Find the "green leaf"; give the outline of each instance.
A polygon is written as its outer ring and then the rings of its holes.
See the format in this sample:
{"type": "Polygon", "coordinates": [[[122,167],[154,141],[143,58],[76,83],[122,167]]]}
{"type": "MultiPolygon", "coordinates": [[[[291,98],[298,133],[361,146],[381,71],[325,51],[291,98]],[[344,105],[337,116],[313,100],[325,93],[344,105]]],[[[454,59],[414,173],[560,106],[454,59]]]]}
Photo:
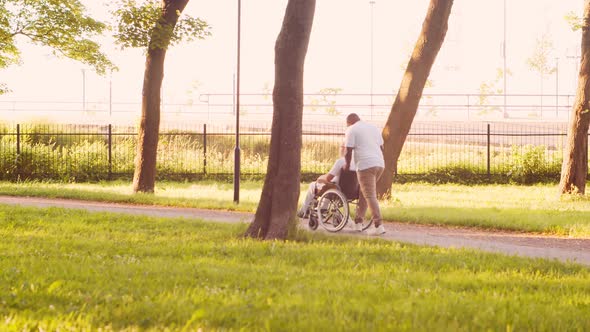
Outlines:
{"type": "Polygon", "coordinates": [[[104,74],[107,70],[116,68],[113,64],[100,49],[100,45],[94,41],[95,37],[103,33],[107,27],[105,23],[93,19],[85,13],[85,8],[79,0],[0,0],[0,68],[20,62],[20,52],[14,38],[19,35],[25,37],[31,43],[52,48],[55,54],[73,59],[91,66],[99,73],[104,74]]]}
{"type": "MultiPolygon", "coordinates": [[[[198,39],[202,39],[211,35],[209,25],[201,19],[188,16],[179,19],[175,26],[171,26],[161,22],[162,18],[162,9],[161,1],[150,0],[139,3],[135,0],[121,0],[116,5],[117,9],[113,13],[117,21],[114,27],[116,42],[124,48],[143,48],[147,50],[149,48],[160,48],[165,49],[171,46],[184,41],[189,42],[198,39]]],[[[179,17],[182,13],[177,10],[176,13],[179,17]]]]}
{"type": "Polygon", "coordinates": [[[566,21],[570,26],[570,27],[573,31],[577,31],[583,27],[583,19],[572,11],[567,13],[564,17],[566,21]]]}
{"type": "Polygon", "coordinates": [[[58,281],[54,281],[49,287],[48,286],[47,293],[51,294],[59,288],[63,283],[63,281],[61,280],[56,280],[58,281]]]}

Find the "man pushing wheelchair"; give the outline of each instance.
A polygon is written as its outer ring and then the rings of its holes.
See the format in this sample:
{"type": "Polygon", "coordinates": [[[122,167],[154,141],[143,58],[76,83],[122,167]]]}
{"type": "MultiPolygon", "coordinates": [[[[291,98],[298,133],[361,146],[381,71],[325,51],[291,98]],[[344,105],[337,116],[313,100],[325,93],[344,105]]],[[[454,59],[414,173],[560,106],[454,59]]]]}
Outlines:
{"type": "Polygon", "coordinates": [[[356,210],[356,216],[352,225],[356,231],[363,231],[369,227],[372,222],[376,225],[372,235],[380,235],[385,233],[377,198],[376,193],[376,183],[384,169],[383,150],[383,141],[380,131],[374,125],[361,121],[357,114],[352,113],[347,116],[347,127],[344,145],[340,147],[340,157],[334,164],[329,172],[320,176],[316,181],[311,183],[302,206],[298,212],[299,218],[309,218],[309,225],[311,229],[316,229],[319,223],[330,232],[340,231],[349,221],[349,203],[355,204],[354,200],[359,199],[356,210]],[[371,220],[365,221],[365,215],[368,207],[373,215],[371,220]]]}

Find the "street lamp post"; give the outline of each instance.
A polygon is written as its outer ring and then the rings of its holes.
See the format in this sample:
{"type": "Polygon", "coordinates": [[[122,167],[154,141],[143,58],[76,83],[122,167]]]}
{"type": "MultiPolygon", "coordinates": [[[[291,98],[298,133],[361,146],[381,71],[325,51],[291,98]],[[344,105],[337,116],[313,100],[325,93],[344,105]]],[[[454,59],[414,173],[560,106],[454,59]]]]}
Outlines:
{"type": "Polygon", "coordinates": [[[236,129],[235,144],[234,157],[235,155],[234,164],[234,203],[239,203],[240,172],[240,139],[239,135],[240,125],[239,119],[240,115],[240,55],[241,23],[241,0],[238,0],[237,5],[237,61],[236,84],[236,129]]]}
{"type": "Polygon", "coordinates": [[[371,121],[373,118],[373,111],[374,105],[373,100],[373,96],[374,90],[373,92],[374,84],[373,78],[374,68],[374,9],[375,1],[372,0],[368,2],[371,6],[370,27],[370,115],[371,121]]]}
{"type": "Polygon", "coordinates": [[[507,22],[506,18],[507,14],[506,0],[504,0],[503,5],[503,62],[503,105],[504,115],[503,113],[504,118],[508,118],[507,105],[507,68],[506,49],[507,47],[506,42],[507,26],[507,22]]]}
{"type": "Polygon", "coordinates": [[[112,69],[109,76],[109,118],[113,117],[112,116],[112,110],[113,106],[112,97],[112,69]]]}

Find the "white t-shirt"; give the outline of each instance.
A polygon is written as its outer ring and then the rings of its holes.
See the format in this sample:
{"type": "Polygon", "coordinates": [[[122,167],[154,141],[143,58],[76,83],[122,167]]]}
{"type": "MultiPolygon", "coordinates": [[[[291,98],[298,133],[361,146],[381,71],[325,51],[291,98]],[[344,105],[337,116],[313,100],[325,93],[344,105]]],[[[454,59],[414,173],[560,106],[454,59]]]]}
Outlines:
{"type": "Polygon", "coordinates": [[[358,121],[354,125],[347,127],[345,134],[345,143],[346,147],[354,148],[353,158],[356,163],[358,170],[364,170],[373,167],[384,167],[384,163],[383,154],[381,148],[383,144],[383,140],[381,132],[376,126],[362,121],[358,121]]]}
{"type": "MultiPolygon", "coordinates": [[[[331,169],[328,173],[334,176],[334,177],[331,182],[336,183],[338,183],[339,179],[339,177],[346,162],[344,157],[337,159],[336,161],[331,169]]],[[[354,171],[356,170],[355,166],[354,161],[351,161],[350,170],[354,171]]]]}

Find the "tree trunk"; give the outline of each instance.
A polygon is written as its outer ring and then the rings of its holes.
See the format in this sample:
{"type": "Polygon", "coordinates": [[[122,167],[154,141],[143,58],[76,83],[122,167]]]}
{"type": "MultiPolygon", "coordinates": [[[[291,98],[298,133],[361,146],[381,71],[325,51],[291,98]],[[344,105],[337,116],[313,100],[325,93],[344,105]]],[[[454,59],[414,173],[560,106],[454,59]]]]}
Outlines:
{"type": "Polygon", "coordinates": [[[267,170],[260,201],[253,221],[246,232],[246,236],[264,239],[286,239],[290,229],[296,225],[296,212],[300,189],[300,181],[302,134],[303,93],[303,82],[304,64],[310,37],[315,8],[316,0],[289,0],[287,6],[282,27],[275,45],[275,83],[273,93],[273,116],[269,158],[267,170]]]}
{"type": "Polygon", "coordinates": [[[397,162],[417,111],[423,90],[437,55],[443,43],[448,27],[448,21],[454,0],[431,0],[420,35],[416,43],[398,92],[382,134],[384,141],[384,150],[385,170],[377,184],[378,197],[384,197],[390,194],[393,178],[397,171],[397,162]]]}
{"type": "Polygon", "coordinates": [[[559,189],[562,194],[584,194],[588,173],[588,133],[590,122],[590,11],[590,0],[586,0],[584,8],[584,21],[582,29],[581,58],[581,66],[578,79],[578,87],[568,130],[568,133],[561,173],[561,179],[559,189]]]}
{"type": "Polygon", "coordinates": [[[167,49],[174,28],[178,20],[179,14],[183,11],[189,0],[162,0],[162,15],[152,34],[146,58],[142,96],[141,118],[138,133],[137,149],[135,161],[135,169],[133,183],[134,192],[154,192],[156,170],[157,150],[159,135],[161,88],[164,75],[164,63],[167,49]]]}

